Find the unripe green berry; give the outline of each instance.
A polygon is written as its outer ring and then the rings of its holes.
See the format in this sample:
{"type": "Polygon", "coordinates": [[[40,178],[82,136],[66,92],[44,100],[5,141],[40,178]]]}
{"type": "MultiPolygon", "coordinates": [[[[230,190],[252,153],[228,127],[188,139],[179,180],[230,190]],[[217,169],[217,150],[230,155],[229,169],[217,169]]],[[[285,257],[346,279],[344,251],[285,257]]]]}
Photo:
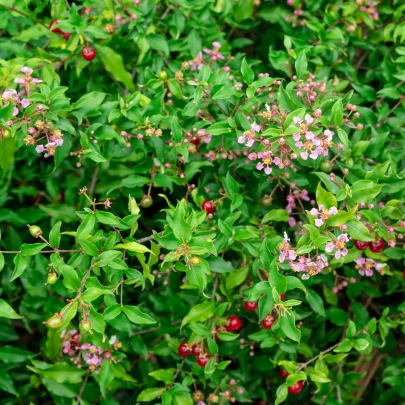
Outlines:
{"type": "Polygon", "coordinates": [[[200,264],[201,261],[199,257],[198,256],[194,256],[190,261],[192,265],[196,266],[196,265],[200,264]]]}
{"type": "Polygon", "coordinates": [[[55,313],[53,316],[46,321],[47,326],[52,329],[56,329],[62,326],[63,322],[63,318],[61,314],[55,313]]]}
{"type": "Polygon", "coordinates": [[[144,195],[141,200],[139,204],[139,206],[144,207],[142,208],[147,208],[151,206],[153,204],[153,200],[151,196],[149,195],[144,195]]]}
{"type": "Polygon", "coordinates": [[[166,80],[168,76],[166,71],[162,70],[161,70],[158,75],[158,78],[161,80],[166,80]]]}
{"type": "Polygon", "coordinates": [[[53,285],[51,284],[55,284],[58,279],[58,275],[56,273],[52,272],[48,274],[47,280],[46,284],[53,285]]]}
{"type": "Polygon", "coordinates": [[[35,225],[33,225],[29,227],[29,231],[32,236],[36,238],[37,238],[42,235],[42,231],[41,228],[35,225]]]}
{"type": "Polygon", "coordinates": [[[90,332],[92,330],[92,326],[90,321],[86,319],[81,321],[79,327],[82,332],[90,332]]]}
{"type": "Polygon", "coordinates": [[[328,173],[332,171],[333,167],[333,164],[329,161],[325,161],[321,163],[320,168],[321,171],[324,172],[328,173]]]}
{"type": "Polygon", "coordinates": [[[273,201],[272,197],[265,195],[259,201],[260,206],[264,208],[267,208],[271,206],[273,201]]]}
{"type": "Polygon", "coordinates": [[[2,131],[2,135],[3,139],[10,139],[12,135],[10,129],[6,128],[3,128],[2,131]]]}

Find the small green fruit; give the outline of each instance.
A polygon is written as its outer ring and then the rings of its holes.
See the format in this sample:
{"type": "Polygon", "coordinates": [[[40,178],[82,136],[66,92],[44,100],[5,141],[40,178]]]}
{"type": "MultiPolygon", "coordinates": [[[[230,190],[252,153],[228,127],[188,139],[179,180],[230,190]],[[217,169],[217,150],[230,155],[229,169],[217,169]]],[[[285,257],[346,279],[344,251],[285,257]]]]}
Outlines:
{"type": "Polygon", "coordinates": [[[12,135],[10,129],[6,128],[3,128],[2,131],[2,135],[3,139],[10,139],[12,135]]]}
{"type": "Polygon", "coordinates": [[[333,164],[329,161],[325,161],[321,163],[320,168],[321,171],[326,173],[330,173],[331,172],[333,168],[333,164]]]}
{"type": "Polygon", "coordinates": [[[192,265],[196,266],[200,264],[201,261],[199,257],[198,256],[194,256],[190,261],[192,265]]]}
{"type": "Polygon", "coordinates": [[[48,274],[47,280],[46,284],[52,285],[55,284],[58,279],[58,275],[56,273],[52,272],[48,274]]]}
{"type": "Polygon", "coordinates": [[[161,70],[158,75],[158,78],[161,80],[167,80],[167,78],[168,76],[166,71],[162,70],[161,70]]]}
{"type": "Polygon", "coordinates": [[[29,231],[32,236],[36,238],[37,238],[42,235],[42,231],[41,228],[35,225],[33,225],[29,227],[29,231]]]}
{"type": "Polygon", "coordinates": [[[259,201],[260,206],[264,208],[267,208],[271,206],[273,201],[273,198],[269,196],[265,195],[259,201]]]}
{"type": "Polygon", "coordinates": [[[92,330],[92,326],[90,321],[86,319],[81,321],[79,327],[82,332],[90,332],[92,330]]]}
{"type": "Polygon", "coordinates": [[[63,318],[61,314],[55,313],[53,316],[46,321],[47,326],[52,329],[56,329],[62,326],[63,322],[63,318]]]}
{"type": "Polygon", "coordinates": [[[151,206],[153,204],[153,200],[151,196],[149,195],[144,195],[141,200],[139,204],[139,206],[144,207],[142,208],[147,208],[151,206]]]}

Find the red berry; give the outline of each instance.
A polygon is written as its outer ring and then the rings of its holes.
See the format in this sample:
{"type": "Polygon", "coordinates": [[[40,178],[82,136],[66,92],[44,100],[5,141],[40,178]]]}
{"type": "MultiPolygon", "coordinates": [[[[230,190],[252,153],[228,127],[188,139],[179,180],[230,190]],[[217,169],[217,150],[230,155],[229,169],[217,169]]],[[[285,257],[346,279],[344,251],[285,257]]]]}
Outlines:
{"type": "Polygon", "coordinates": [[[71,34],[71,33],[66,32],[62,32],[62,36],[66,41],[70,38],[71,34]]]}
{"type": "Polygon", "coordinates": [[[274,323],[276,318],[271,314],[270,314],[266,316],[261,323],[263,327],[263,328],[267,329],[271,329],[273,324],[274,323]]]}
{"type": "Polygon", "coordinates": [[[227,331],[236,331],[240,329],[242,325],[242,323],[239,317],[235,316],[231,316],[229,317],[228,318],[228,323],[226,327],[227,331]]]}
{"type": "Polygon", "coordinates": [[[199,356],[205,352],[205,347],[201,344],[194,344],[191,349],[193,354],[198,357],[199,356]]]}
{"type": "Polygon", "coordinates": [[[216,329],[215,337],[216,339],[220,339],[218,335],[218,333],[228,332],[227,331],[227,330],[225,326],[218,326],[216,329]]]}
{"type": "Polygon", "coordinates": [[[88,14],[86,15],[90,14],[90,13],[92,9],[91,7],[85,7],[82,12],[84,14],[88,14]]]}
{"type": "Polygon", "coordinates": [[[289,375],[289,373],[284,369],[282,367],[279,371],[280,376],[284,379],[286,379],[289,375]]]}
{"type": "Polygon", "coordinates": [[[258,302],[256,301],[249,301],[251,302],[247,301],[249,302],[244,302],[244,306],[247,311],[255,311],[258,306],[258,302]]]}
{"type": "Polygon", "coordinates": [[[402,274],[404,279],[405,279],[405,269],[404,269],[402,274]]]}
{"type": "Polygon", "coordinates": [[[52,20],[49,25],[49,30],[50,28],[53,33],[60,33],[62,32],[60,28],[58,27],[57,27],[53,29],[51,29],[52,26],[59,23],[59,21],[57,20],[52,20]]]}
{"type": "Polygon", "coordinates": [[[195,138],[191,140],[190,139],[190,143],[194,144],[197,147],[199,147],[201,143],[201,142],[200,138],[195,138]]]}
{"type": "Polygon", "coordinates": [[[281,294],[280,297],[281,300],[284,300],[285,298],[285,294],[281,294]]]}
{"type": "Polygon", "coordinates": [[[191,354],[191,350],[188,344],[184,342],[180,344],[178,348],[178,354],[182,357],[187,357],[191,354]]]}
{"type": "Polygon", "coordinates": [[[209,354],[206,353],[201,355],[197,358],[197,362],[199,366],[204,367],[205,367],[211,357],[209,354]]]}
{"type": "Polygon", "coordinates": [[[360,240],[354,240],[354,245],[356,249],[361,251],[366,250],[368,246],[368,242],[358,241],[360,240]]]}
{"type": "Polygon", "coordinates": [[[83,48],[81,52],[82,56],[85,60],[89,61],[93,60],[96,56],[96,52],[94,48],[87,46],[83,48]]]}
{"type": "Polygon", "coordinates": [[[378,253],[380,252],[384,249],[385,243],[383,239],[378,239],[376,240],[368,243],[368,246],[372,253],[378,253]]]}
{"type": "Polygon", "coordinates": [[[293,386],[289,387],[288,388],[289,393],[293,394],[294,395],[298,394],[302,391],[303,387],[303,385],[302,381],[297,381],[293,386]]]}
{"type": "Polygon", "coordinates": [[[213,202],[210,200],[205,200],[202,204],[202,209],[206,211],[208,214],[212,214],[215,210],[215,206],[213,202]]]}
{"type": "Polygon", "coordinates": [[[78,333],[74,333],[76,334],[72,335],[71,339],[71,343],[74,347],[78,347],[80,344],[80,334],[78,333]]]}

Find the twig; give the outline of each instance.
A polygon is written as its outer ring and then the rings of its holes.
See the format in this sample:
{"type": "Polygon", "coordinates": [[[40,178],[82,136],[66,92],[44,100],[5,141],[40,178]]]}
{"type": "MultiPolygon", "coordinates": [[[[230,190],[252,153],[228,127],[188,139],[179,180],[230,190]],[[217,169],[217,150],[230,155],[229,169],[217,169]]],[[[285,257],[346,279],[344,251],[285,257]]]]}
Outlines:
{"type": "Polygon", "coordinates": [[[93,195],[95,190],[96,184],[98,179],[97,176],[99,172],[99,166],[95,166],[97,167],[94,170],[93,175],[90,186],[89,190],[89,194],[93,195]]]}
{"type": "Polygon", "coordinates": [[[87,369],[87,371],[78,395],[76,402],[77,405],[80,405],[80,403],[82,396],[84,392],[85,387],[87,383],[90,372],[90,369],[87,369]]]}

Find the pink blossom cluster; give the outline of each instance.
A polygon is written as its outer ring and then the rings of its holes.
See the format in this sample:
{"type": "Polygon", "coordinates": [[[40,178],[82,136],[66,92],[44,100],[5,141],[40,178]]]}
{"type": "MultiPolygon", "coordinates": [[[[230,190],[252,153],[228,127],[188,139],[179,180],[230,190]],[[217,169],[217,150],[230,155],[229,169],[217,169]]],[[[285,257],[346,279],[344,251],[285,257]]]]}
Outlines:
{"type": "Polygon", "coordinates": [[[221,44],[218,42],[214,41],[212,44],[213,49],[204,49],[202,53],[201,50],[196,56],[196,57],[188,62],[189,66],[190,66],[191,71],[200,70],[204,64],[203,57],[203,52],[209,55],[210,55],[210,60],[214,62],[214,61],[223,60],[224,56],[219,52],[220,47],[221,49],[221,44]]]}
{"type": "Polygon", "coordinates": [[[293,271],[300,273],[305,273],[302,275],[302,279],[308,279],[312,276],[314,276],[321,272],[324,268],[328,266],[327,258],[321,256],[317,256],[313,258],[303,256],[299,256],[295,262],[291,261],[289,264],[293,271]]]}
{"type": "Polygon", "coordinates": [[[367,258],[361,257],[355,260],[356,266],[355,266],[358,271],[360,275],[365,276],[371,277],[373,274],[373,270],[383,273],[383,269],[388,265],[381,263],[379,263],[370,258],[367,258]]]}
{"type": "Polygon", "coordinates": [[[335,283],[335,285],[332,290],[336,295],[339,291],[340,291],[347,287],[349,285],[348,281],[353,284],[356,283],[356,278],[352,278],[354,277],[351,278],[347,280],[349,281],[345,280],[340,281],[342,282],[335,283]]]}
{"type": "Polygon", "coordinates": [[[295,260],[296,258],[295,250],[291,248],[291,246],[289,243],[290,239],[288,237],[286,231],[284,234],[284,238],[280,245],[278,249],[279,249],[280,253],[279,260],[282,264],[285,260],[295,260]]]}
{"type": "MultiPolygon", "coordinates": [[[[300,7],[299,9],[295,9],[293,13],[294,15],[292,18],[289,16],[286,17],[284,21],[291,22],[292,27],[296,28],[295,27],[299,24],[302,26],[306,25],[305,24],[305,20],[299,18],[302,17],[304,13],[304,12],[300,7]]],[[[287,5],[293,7],[294,7],[294,1],[292,0],[287,0],[287,5]]]]}
{"type": "Polygon", "coordinates": [[[112,352],[122,347],[122,345],[115,336],[112,336],[109,342],[110,346],[107,350],[89,343],[80,343],[81,336],[77,330],[71,330],[69,331],[64,331],[61,336],[63,339],[62,348],[63,346],[63,353],[68,355],[71,359],[71,360],[79,369],[86,365],[91,371],[99,372],[103,360],[112,358],[112,352]]]}
{"type": "Polygon", "coordinates": [[[377,21],[379,18],[379,13],[376,7],[377,5],[377,3],[373,1],[369,1],[367,5],[368,6],[361,6],[359,11],[367,13],[374,21],[377,21]]]}
{"type": "Polygon", "coordinates": [[[318,209],[314,208],[310,210],[310,214],[315,217],[316,217],[315,222],[315,226],[320,227],[324,224],[324,220],[325,222],[330,216],[335,215],[339,212],[338,211],[336,207],[332,207],[328,209],[326,209],[323,205],[319,205],[318,209]]]}

